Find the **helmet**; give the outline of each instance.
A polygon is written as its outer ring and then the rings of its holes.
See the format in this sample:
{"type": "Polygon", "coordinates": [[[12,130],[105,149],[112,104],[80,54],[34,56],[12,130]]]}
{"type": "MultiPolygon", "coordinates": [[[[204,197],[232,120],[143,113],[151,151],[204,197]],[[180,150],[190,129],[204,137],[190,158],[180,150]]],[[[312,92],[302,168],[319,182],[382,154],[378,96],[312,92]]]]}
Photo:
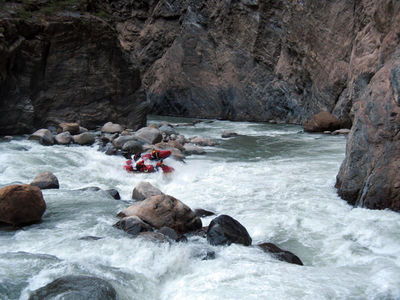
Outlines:
{"type": "Polygon", "coordinates": [[[158,158],[159,156],[159,150],[153,149],[152,154],[153,157],[158,158]]]}

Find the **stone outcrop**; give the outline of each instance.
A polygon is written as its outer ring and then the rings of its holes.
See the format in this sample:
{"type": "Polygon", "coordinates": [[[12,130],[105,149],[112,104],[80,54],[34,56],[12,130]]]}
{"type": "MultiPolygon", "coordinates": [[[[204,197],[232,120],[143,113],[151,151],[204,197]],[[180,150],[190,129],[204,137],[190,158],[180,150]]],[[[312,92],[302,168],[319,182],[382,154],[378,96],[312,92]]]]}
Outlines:
{"type": "Polygon", "coordinates": [[[202,225],[201,221],[189,207],[177,199],[171,196],[162,194],[162,195],[153,196],[147,199],[135,203],[120,213],[119,216],[124,217],[133,216],[137,216],[146,223],[157,229],[164,227],[169,227],[180,233],[185,233],[199,229],[202,225]]]}
{"type": "Polygon", "coordinates": [[[270,243],[261,243],[263,244],[259,244],[256,246],[260,248],[265,252],[271,254],[271,255],[279,260],[294,264],[303,265],[303,264],[299,257],[294,254],[291,252],[280,248],[274,244],[270,243]]]}
{"type": "Polygon", "coordinates": [[[25,184],[26,185],[11,185],[0,189],[0,222],[2,222],[14,225],[23,225],[39,221],[46,209],[46,204],[43,198],[43,195],[38,187],[25,184]]]}
{"type": "Polygon", "coordinates": [[[150,197],[163,194],[158,188],[154,187],[151,183],[142,181],[137,184],[132,193],[132,199],[138,200],[140,201],[150,197]]]}
{"type": "Polygon", "coordinates": [[[0,115],[0,134],[14,134],[32,132],[34,128],[38,128],[49,125],[56,125],[62,122],[76,122],[88,128],[93,128],[108,121],[121,121],[131,128],[136,129],[145,125],[147,106],[144,93],[141,87],[140,73],[133,61],[121,48],[115,31],[110,24],[98,17],[91,15],[86,12],[72,12],[52,6],[50,1],[36,1],[36,5],[29,6],[28,1],[18,2],[7,1],[7,3],[1,3],[0,18],[0,115]],[[47,6],[54,10],[51,14],[46,13],[47,6]]]}
{"type": "Polygon", "coordinates": [[[320,112],[312,117],[311,119],[306,121],[303,125],[305,131],[310,132],[315,132],[334,131],[339,129],[340,127],[340,123],[338,119],[330,113],[328,112],[320,112]]]}

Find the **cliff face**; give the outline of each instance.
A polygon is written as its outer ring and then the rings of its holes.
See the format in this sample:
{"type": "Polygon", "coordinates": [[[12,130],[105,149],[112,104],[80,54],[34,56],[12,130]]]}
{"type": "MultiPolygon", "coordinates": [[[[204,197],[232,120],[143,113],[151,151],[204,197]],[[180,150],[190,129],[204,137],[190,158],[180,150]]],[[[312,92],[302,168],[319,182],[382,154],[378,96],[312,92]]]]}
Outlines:
{"type": "Polygon", "coordinates": [[[110,120],[125,122],[128,126],[136,128],[145,124],[146,116],[146,105],[144,92],[141,88],[140,72],[120,47],[115,30],[108,24],[98,17],[63,11],[55,13],[51,16],[37,15],[20,17],[18,4],[11,4],[3,10],[0,20],[0,114],[0,134],[30,133],[35,128],[66,121],[78,121],[83,126],[91,128],[110,120]],[[14,6],[19,13],[12,13],[14,6]]]}
{"type": "Polygon", "coordinates": [[[349,1],[305,1],[212,0],[202,1],[162,1],[136,1],[133,8],[124,1],[112,1],[113,9],[122,19],[117,25],[122,44],[138,61],[144,76],[143,82],[153,105],[153,112],[168,115],[219,118],[235,120],[268,121],[300,123],[322,110],[333,111],[340,118],[344,127],[352,124],[348,114],[350,107],[340,98],[346,87],[354,30],[354,3],[349,1]]]}

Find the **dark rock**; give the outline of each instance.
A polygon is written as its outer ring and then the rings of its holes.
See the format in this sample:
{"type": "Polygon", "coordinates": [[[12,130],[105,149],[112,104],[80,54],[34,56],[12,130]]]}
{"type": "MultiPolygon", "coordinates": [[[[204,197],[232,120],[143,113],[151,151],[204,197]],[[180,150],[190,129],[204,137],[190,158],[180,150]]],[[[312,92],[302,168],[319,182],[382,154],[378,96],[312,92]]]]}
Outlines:
{"type": "Polygon", "coordinates": [[[79,275],[69,275],[57,279],[43,287],[32,292],[28,300],[49,300],[53,299],[78,300],[117,300],[117,295],[115,290],[110,283],[102,279],[96,277],[79,275]]]}
{"type": "Polygon", "coordinates": [[[231,243],[235,243],[242,244],[246,246],[251,245],[252,240],[247,231],[240,223],[231,217],[227,215],[220,215],[211,221],[207,231],[207,239],[210,244],[215,245],[230,245],[231,243]]]}
{"type": "Polygon", "coordinates": [[[120,200],[121,198],[119,193],[118,190],[114,189],[108,189],[110,190],[106,190],[106,191],[110,196],[116,200],[120,200]]]}
{"type": "Polygon", "coordinates": [[[118,151],[114,146],[113,144],[109,143],[105,146],[104,151],[106,155],[115,155],[119,152],[118,151]]]}
{"type": "Polygon", "coordinates": [[[200,218],[198,218],[190,208],[180,201],[172,196],[162,194],[150,197],[150,198],[135,203],[120,213],[119,216],[136,216],[153,227],[159,229],[163,227],[169,227],[175,230],[179,233],[185,233],[199,229],[202,225],[200,218]]]}
{"type": "Polygon", "coordinates": [[[101,191],[101,188],[93,186],[89,186],[91,187],[86,187],[79,189],[76,190],[80,191],[87,191],[94,192],[101,191]]]}
{"type": "Polygon", "coordinates": [[[49,145],[53,145],[54,143],[54,138],[51,132],[47,129],[40,129],[35,132],[28,138],[31,140],[37,140],[41,143],[40,144],[48,146],[49,145]]]}
{"type": "Polygon", "coordinates": [[[39,221],[44,213],[46,208],[46,204],[43,198],[43,196],[39,188],[31,185],[23,184],[25,185],[12,185],[4,187],[0,189],[0,222],[3,222],[14,225],[24,225],[39,221]]]}
{"type": "Polygon", "coordinates": [[[67,131],[68,132],[63,132],[59,134],[56,135],[55,138],[56,143],[62,145],[67,145],[71,143],[73,139],[70,133],[67,131]]]}
{"type": "Polygon", "coordinates": [[[91,145],[95,142],[95,138],[94,135],[88,132],[85,132],[78,135],[74,135],[73,138],[74,143],[81,145],[91,145]]]}
{"type": "Polygon", "coordinates": [[[139,200],[143,200],[152,197],[152,196],[161,195],[163,194],[160,190],[152,185],[148,182],[144,182],[142,181],[137,184],[133,191],[132,195],[132,199],[139,200]]]}
{"type": "Polygon", "coordinates": [[[148,224],[144,222],[138,217],[134,216],[129,216],[131,217],[127,217],[123,218],[114,225],[115,228],[121,229],[128,233],[128,234],[136,236],[137,235],[141,232],[144,232],[153,231],[152,227],[148,224]]]}
{"type": "Polygon", "coordinates": [[[302,261],[294,254],[292,252],[284,250],[275,245],[271,243],[261,243],[263,244],[258,244],[257,247],[260,247],[264,252],[269,253],[276,258],[282,261],[286,261],[286,262],[294,264],[303,265],[302,261]]]}
{"type": "Polygon", "coordinates": [[[312,117],[310,120],[306,121],[303,125],[305,131],[310,132],[319,132],[328,131],[326,130],[332,131],[336,130],[340,128],[340,124],[339,120],[330,113],[328,112],[320,112],[312,117]]]}
{"type": "Polygon", "coordinates": [[[76,135],[80,133],[80,127],[78,123],[60,123],[59,126],[61,130],[61,132],[68,132],[72,135],[76,135]]]}
{"type": "Polygon", "coordinates": [[[59,183],[57,177],[52,173],[48,171],[37,175],[30,184],[30,185],[39,187],[41,189],[59,189],[59,183]]]}
{"type": "Polygon", "coordinates": [[[202,209],[195,209],[194,212],[197,215],[195,216],[202,217],[206,217],[211,216],[216,214],[213,212],[202,209]]]}
{"type": "Polygon", "coordinates": [[[173,134],[177,135],[178,134],[176,130],[175,132],[175,129],[168,125],[163,125],[159,127],[159,129],[162,133],[166,133],[169,136],[173,134]]]}
{"type": "Polygon", "coordinates": [[[197,258],[203,260],[212,260],[216,258],[216,254],[213,250],[201,247],[197,247],[192,250],[192,257],[197,258]]]}

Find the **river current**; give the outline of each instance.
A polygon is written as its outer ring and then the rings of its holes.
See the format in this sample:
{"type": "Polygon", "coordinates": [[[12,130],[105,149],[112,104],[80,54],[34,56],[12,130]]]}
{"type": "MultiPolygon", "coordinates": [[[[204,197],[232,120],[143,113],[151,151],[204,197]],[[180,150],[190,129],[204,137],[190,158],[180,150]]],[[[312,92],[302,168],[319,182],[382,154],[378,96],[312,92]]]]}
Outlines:
{"type": "MultiPolygon", "coordinates": [[[[48,207],[40,223],[17,230],[0,230],[0,299],[27,299],[31,292],[62,276],[76,274],[91,275],[105,279],[113,285],[121,299],[400,299],[400,214],[388,210],[378,211],[352,207],[338,197],[334,186],[336,176],[345,153],[346,137],[303,133],[300,126],[240,122],[215,121],[198,123],[194,126],[179,126],[175,129],[187,137],[196,135],[212,138],[219,144],[214,147],[205,147],[207,154],[187,156],[185,164],[168,158],[165,162],[177,170],[172,174],[130,174],[123,171],[124,157],[108,156],[96,150],[99,146],[43,146],[24,137],[0,143],[0,187],[13,183],[29,183],[39,173],[51,170],[58,178],[61,189],[42,191],[48,207]],[[165,193],[172,195],[193,209],[202,208],[233,217],[246,227],[255,244],[271,242],[296,254],[303,261],[304,266],[290,264],[277,260],[256,247],[232,246],[211,246],[201,237],[191,237],[187,243],[168,244],[130,237],[124,232],[113,227],[118,220],[117,213],[130,205],[132,189],[141,181],[148,181],[165,193]],[[78,190],[92,185],[105,190],[114,188],[119,191],[123,200],[115,200],[103,191],[78,190]],[[240,133],[238,137],[222,139],[221,134],[225,129],[240,133]],[[207,251],[215,251],[215,259],[201,260],[207,251]],[[97,240],[81,240],[86,236],[103,237],[97,240]]],[[[187,119],[166,119],[175,124],[186,123],[187,119]]],[[[208,225],[213,217],[202,218],[203,225],[208,225]]],[[[163,118],[152,118],[148,123],[159,122],[163,118]]]]}

